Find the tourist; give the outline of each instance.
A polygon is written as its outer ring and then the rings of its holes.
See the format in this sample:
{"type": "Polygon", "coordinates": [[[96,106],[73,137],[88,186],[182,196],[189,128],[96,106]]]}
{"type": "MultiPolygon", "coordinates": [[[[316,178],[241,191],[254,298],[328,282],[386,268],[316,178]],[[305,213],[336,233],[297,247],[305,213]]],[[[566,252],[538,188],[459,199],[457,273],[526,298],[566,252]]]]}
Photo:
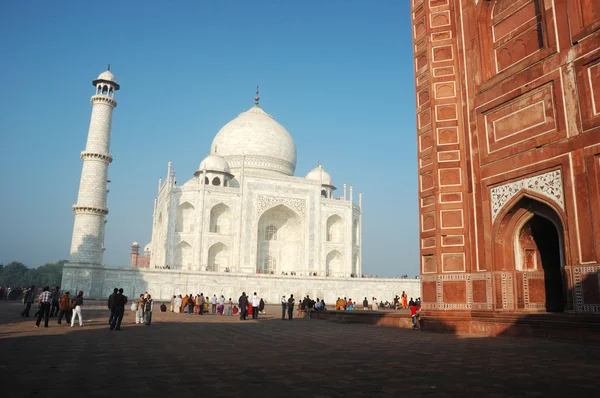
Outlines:
{"type": "Polygon", "coordinates": [[[314,303],[310,298],[309,295],[307,295],[304,301],[304,306],[303,304],[306,314],[306,319],[310,319],[310,317],[314,303]]]}
{"type": "Polygon", "coordinates": [[[151,324],[153,307],[153,301],[150,294],[147,294],[147,297],[144,304],[144,309],[146,321],[146,326],[148,326],[151,324]]]}
{"type": "Polygon", "coordinates": [[[180,294],[178,298],[177,296],[174,301],[174,311],[175,313],[179,313],[181,312],[182,304],[182,297],[180,294]]]}
{"type": "Polygon", "coordinates": [[[23,301],[25,305],[25,309],[22,311],[21,316],[24,317],[29,317],[30,315],[30,309],[33,302],[34,301],[35,287],[32,285],[29,289],[25,290],[23,301]]]}
{"type": "Polygon", "coordinates": [[[369,304],[367,298],[365,297],[363,301],[363,310],[368,310],[369,308],[369,304]]]}
{"type": "Polygon", "coordinates": [[[354,310],[354,302],[353,304],[351,297],[346,303],[346,310],[351,311],[349,310],[354,310]]]}
{"type": "Polygon", "coordinates": [[[407,299],[408,297],[405,291],[403,291],[401,296],[402,304],[402,308],[404,309],[408,308],[408,303],[407,299]]]}
{"type": "Polygon", "coordinates": [[[135,322],[136,324],[140,324],[144,323],[144,314],[145,304],[144,295],[142,294],[141,293],[137,301],[136,299],[135,308],[135,322]]]}
{"type": "Polygon", "coordinates": [[[203,293],[201,293],[199,299],[199,315],[203,315],[204,311],[205,297],[204,299],[203,293]]]}
{"type": "Polygon", "coordinates": [[[40,294],[39,299],[40,310],[38,312],[38,316],[36,322],[36,327],[39,327],[42,317],[44,317],[45,327],[48,327],[49,316],[50,312],[50,308],[52,304],[52,294],[49,290],[49,286],[45,286],[42,293],[40,294]]]}
{"type": "Polygon", "coordinates": [[[71,312],[69,292],[65,292],[61,298],[60,297],[59,305],[58,324],[61,324],[63,316],[65,317],[65,321],[70,324],[72,310],[71,312]]]}
{"type": "Polygon", "coordinates": [[[170,305],[170,312],[174,312],[175,305],[175,301],[177,297],[175,295],[171,298],[170,305]]]}
{"type": "Polygon", "coordinates": [[[79,325],[80,327],[83,326],[82,312],[83,300],[83,296],[84,292],[80,290],[77,294],[74,300],[74,304],[73,313],[71,317],[71,327],[75,326],[74,325],[76,316],[78,317],[79,325]]]}
{"type": "Polygon", "coordinates": [[[187,312],[189,315],[193,315],[194,311],[195,302],[192,294],[189,294],[188,301],[187,312]]]}
{"type": "Polygon", "coordinates": [[[399,298],[397,294],[393,300],[393,309],[396,310],[398,309],[399,303],[399,298]]]}
{"type": "Polygon", "coordinates": [[[204,303],[202,307],[203,312],[205,313],[209,313],[209,299],[205,297],[204,298],[204,303]]]}
{"type": "Polygon", "coordinates": [[[252,302],[252,319],[257,319],[258,317],[259,312],[260,298],[258,297],[256,292],[254,292],[254,293],[251,300],[252,302]]]}
{"type": "Polygon", "coordinates": [[[124,289],[120,288],[117,295],[113,299],[113,305],[115,313],[115,317],[113,317],[113,320],[110,326],[110,330],[121,330],[121,324],[124,313],[124,308],[127,301],[127,297],[123,295],[123,290],[124,289]]]}
{"type": "Polygon", "coordinates": [[[265,303],[263,299],[264,298],[260,298],[259,306],[258,309],[260,314],[265,315],[266,315],[265,308],[265,303]]]}
{"type": "Polygon", "coordinates": [[[412,323],[413,325],[412,329],[414,330],[418,330],[417,322],[420,311],[420,305],[418,305],[411,299],[409,305],[409,306],[411,313],[412,323]]]}
{"type": "Polygon", "coordinates": [[[240,309],[240,320],[246,320],[248,303],[248,299],[244,291],[238,300],[238,304],[240,309]]]}
{"type": "Polygon", "coordinates": [[[200,294],[197,294],[195,298],[195,301],[194,314],[199,314],[200,308],[201,310],[200,301],[200,294]]]}
{"type": "Polygon", "coordinates": [[[224,306],[225,308],[224,304],[219,303],[217,306],[217,314],[222,316],[224,312],[224,306]]]}
{"type": "Polygon", "coordinates": [[[342,310],[344,305],[344,302],[339,296],[336,302],[336,310],[342,310]]]}
{"type": "Polygon", "coordinates": [[[217,302],[217,298],[215,293],[211,299],[211,304],[212,314],[215,314],[216,312],[217,302]]]}
{"type": "Polygon", "coordinates": [[[50,317],[52,317],[56,315],[58,315],[59,311],[60,288],[61,287],[57,286],[52,290],[52,300],[50,313],[50,317]]]}
{"type": "Polygon", "coordinates": [[[108,324],[110,325],[114,316],[113,305],[113,300],[114,296],[118,294],[118,289],[116,288],[114,288],[113,292],[108,298],[108,309],[110,310],[110,314],[108,324]]]}
{"type": "Polygon", "coordinates": [[[237,306],[234,306],[232,312],[233,316],[234,315],[238,314],[239,311],[237,306]]]}
{"type": "Polygon", "coordinates": [[[288,319],[291,320],[293,319],[293,313],[295,301],[292,293],[289,298],[287,304],[288,315],[288,319]]]}
{"type": "Polygon", "coordinates": [[[230,316],[232,316],[233,306],[232,300],[233,299],[229,298],[227,307],[228,311],[227,315],[230,316]]]}
{"type": "Polygon", "coordinates": [[[374,311],[378,311],[379,308],[377,300],[374,296],[372,299],[372,308],[374,311]]]}
{"type": "Polygon", "coordinates": [[[251,299],[252,298],[248,298],[247,311],[247,316],[252,316],[253,312],[252,304],[251,299]]]}
{"type": "Polygon", "coordinates": [[[346,297],[344,297],[343,302],[344,300],[344,304],[343,307],[345,311],[347,308],[348,303],[346,297]]]}
{"type": "Polygon", "coordinates": [[[161,312],[165,312],[167,311],[167,307],[166,307],[165,303],[162,303],[160,307],[161,312]]]}
{"type": "Polygon", "coordinates": [[[222,294],[219,299],[219,304],[225,306],[225,298],[222,294]]]}
{"type": "Polygon", "coordinates": [[[285,320],[287,305],[287,300],[285,296],[286,295],[283,295],[281,300],[282,314],[282,320],[285,320]]]}
{"type": "Polygon", "coordinates": [[[188,304],[189,298],[186,294],[183,298],[182,305],[182,307],[181,312],[183,313],[187,312],[188,308],[188,304]]]}
{"type": "Polygon", "coordinates": [[[300,299],[297,308],[297,312],[296,316],[299,317],[300,317],[301,313],[304,309],[305,302],[305,298],[304,297],[301,301],[300,299]]]}

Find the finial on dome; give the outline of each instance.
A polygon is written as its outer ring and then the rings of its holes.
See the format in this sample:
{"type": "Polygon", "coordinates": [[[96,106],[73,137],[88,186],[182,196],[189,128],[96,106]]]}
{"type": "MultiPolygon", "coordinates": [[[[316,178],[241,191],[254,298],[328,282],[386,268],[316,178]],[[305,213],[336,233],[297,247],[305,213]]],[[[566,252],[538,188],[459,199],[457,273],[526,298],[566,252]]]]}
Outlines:
{"type": "Polygon", "coordinates": [[[109,62],[107,69],[109,72],[110,70],[110,68],[111,66],[109,62]]]}
{"type": "Polygon", "coordinates": [[[255,106],[259,106],[259,98],[260,100],[259,93],[259,86],[257,85],[256,91],[256,95],[254,99],[255,103],[255,106]]]}
{"type": "Polygon", "coordinates": [[[319,160],[317,162],[317,167],[320,168],[321,168],[321,164],[319,160]]]}

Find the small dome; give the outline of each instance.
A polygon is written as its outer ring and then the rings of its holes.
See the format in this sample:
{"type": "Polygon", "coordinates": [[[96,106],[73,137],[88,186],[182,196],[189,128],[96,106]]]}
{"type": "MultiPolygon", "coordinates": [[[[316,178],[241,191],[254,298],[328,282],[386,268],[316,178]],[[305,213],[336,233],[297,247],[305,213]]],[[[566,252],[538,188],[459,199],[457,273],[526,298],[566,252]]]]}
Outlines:
{"type": "Polygon", "coordinates": [[[151,248],[151,243],[149,243],[144,247],[144,252],[147,253],[145,252],[150,252],[151,248]]]}
{"type": "Polygon", "coordinates": [[[137,242],[133,242],[132,246],[139,246],[138,242],[136,241],[137,242]]]}
{"type": "Polygon", "coordinates": [[[305,178],[310,180],[319,181],[320,181],[322,186],[323,185],[333,186],[332,180],[330,174],[324,170],[320,164],[316,167],[316,168],[312,170],[307,174],[305,178]]]}
{"type": "Polygon", "coordinates": [[[207,156],[200,164],[198,171],[196,171],[195,175],[201,174],[201,172],[205,171],[220,172],[230,174],[230,168],[228,162],[222,157],[216,154],[212,154],[207,156]]]}
{"type": "Polygon", "coordinates": [[[114,75],[109,71],[108,70],[101,73],[96,80],[103,80],[116,83],[116,79],[114,75]]]}

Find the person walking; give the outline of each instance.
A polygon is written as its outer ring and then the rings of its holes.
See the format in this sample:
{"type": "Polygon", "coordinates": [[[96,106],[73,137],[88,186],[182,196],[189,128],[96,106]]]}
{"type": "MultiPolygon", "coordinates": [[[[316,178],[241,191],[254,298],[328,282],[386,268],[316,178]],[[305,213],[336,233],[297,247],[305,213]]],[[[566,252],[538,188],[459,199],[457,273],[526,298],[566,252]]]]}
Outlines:
{"type": "Polygon", "coordinates": [[[146,300],[145,299],[144,309],[146,317],[146,325],[148,326],[151,324],[153,307],[153,301],[150,294],[148,294],[146,300]]]}
{"type": "Polygon", "coordinates": [[[113,292],[108,298],[108,308],[110,312],[110,315],[108,323],[110,325],[114,316],[113,305],[113,299],[116,294],[117,296],[118,290],[117,288],[114,288],[113,292]]]}
{"type": "Polygon", "coordinates": [[[285,295],[283,295],[281,301],[282,316],[282,320],[285,320],[286,311],[287,307],[287,301],[285,295]]]}
{"type": "Polygon", "coordinates": [[[70,323],[71,319],[71,313],[72,313],[70,305],[70,296],[69,298],[70,293],[69,292],[65,292],[59,301],[59,308],[60,310],[58,314],[58,324],[61,324],[64,315],[66,323],[70,323]]]}
{"type": "Polygon", "coordinates": [[[251,300],[252,302],[252,319],[257,319],[258,317],[259,312],[260,298],[258,297],[256,292],[254,292],[254,293],[251,300]]]}
{"type": "Polygon", "coordinates": [[[36,327],[39,327],[42,317],[44,317],[44,327],[48,327],[50,308],[52,304],[52,294],[49,290],[49,286],[45,286],[42,293],[40,294],[39,299],[40,308],[38,312],[38,316],[36,322],[36,327]]]}
{"type": "Polygon", "coordinates": [[[244,291],[238,300],[238,304],[240,309],[240,320],[246,320],[247,314],[248,303],[248,299],[244,291]]]}
{"type": "Polygon", "coordinates": [[[212,314],[216,314],[217,300],[216,293],[211,299],[211,304],[212,314]]]}
{"type": "Polygon", "coordinates": [[[25,309],[22,311],[21,316],[24,317],[29,317],[30,315],[30,309],[33,302],[34,301],[35,287],[32,285],[27,291],[26,289],[24,296],[23,301],[25,305],[25,309]]]}
{"type": "Polygon", "coordinates": [[[125,304],[127,303],[127,297],[123,295],[123,290],[121,287],[113,298],[113,306],[115,315],[110,326],[110,330],[121,330],[121,324],[124,313],[125,304]]]}
{"type": "Polygon", "coordinates": [[[289,300],[288,298],[287,307],[288,315],[288,319],[291,320],[293,319],[293,313],[295,304],[295,300],[293,294],[291,294],[289,300]]]}
{"type": "Polygon", "coordinates": [[[57,316],[59,312],[60,287],[58,286],[57,286],[53,289],[52,294],[52,301],[50,313],[50,317],[57,316]]]}
{"type": "Polygon", "coordinates": [[[77,315],[79,322],[79,327],[83,326],[82,312],[83,300],[83,296],[84,292],[80,290],[74,300],[75,302],[75,306],[73,311],[73,315],[71,317],[71,327],[73,327],[75,322],[75,318],[77,315]]]}
{"type": "Polygon", "coordinates": [[[144,315],[145,303],[144,296],[145,295],[141,294],[136,302],[136,307],[135,315],[136,313],[135,322],[136,324],[140,324],[144,323],[144,315]]]}

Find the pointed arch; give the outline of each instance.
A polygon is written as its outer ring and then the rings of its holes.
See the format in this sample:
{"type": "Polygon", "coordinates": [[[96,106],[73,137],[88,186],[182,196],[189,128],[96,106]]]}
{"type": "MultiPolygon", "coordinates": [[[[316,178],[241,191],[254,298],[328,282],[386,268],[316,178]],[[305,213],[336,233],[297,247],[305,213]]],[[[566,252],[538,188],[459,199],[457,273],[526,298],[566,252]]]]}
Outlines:
{"type": "Polygon", "coordinates": [[[208,270],[213,271],[218,271],[223,272],[229,265],[229,250],[228,246],[221,242],[217,242],[210,247],[208,251],[208,270]]]}
{"type": "Polygon", "coordinates": [[[186,201],[179,205],[177,209],[176,220],[176,226],[175,231],[185,233],[194,231],[194,219],[195,207],[190,203],[186,201]]]}
{"type": "Polygon", "coordinates": [[[232,229],[231,212],[232,214],[230,207],[223,203],[219,203],[211,208],[210,215],[210,226],[209,230],[211,233],[226,234],[230,234],[232,229]]]}
{"type": "Polygon", "coordinates": [[[333,250],[327,254],[326,259],[326,276],[342,276],[342,257],[341,253],[337,250],[333,250]]]}
{"type": "Polygon", "coordinates": [[[174,252],[174,257],[172,269],[184,270],[191,269],[192,265],[192,256],[193,254],[191,245],[185,241],[180,241],[176,246],[174,252]]]}
{"type": "Polygon", "coordinates": [[[334,243],[341,243],[345,240],[343,238],[344,236],[344,231],[343,220],[341,216],[334,214],[327,219],[326,241],[334,243]]]}
{"type": "Polygon", "coordinates": [[[302,218],[294,211],[285,205],[280,204],[272,207],[263,212],[259,219],[257,227],[257,251],[256,264],[257,270],[264,270],[264,261],[267,255],[273,257],[278,271],[287,272],[298,271],[304,267],[304,224],[302,218]]]}

